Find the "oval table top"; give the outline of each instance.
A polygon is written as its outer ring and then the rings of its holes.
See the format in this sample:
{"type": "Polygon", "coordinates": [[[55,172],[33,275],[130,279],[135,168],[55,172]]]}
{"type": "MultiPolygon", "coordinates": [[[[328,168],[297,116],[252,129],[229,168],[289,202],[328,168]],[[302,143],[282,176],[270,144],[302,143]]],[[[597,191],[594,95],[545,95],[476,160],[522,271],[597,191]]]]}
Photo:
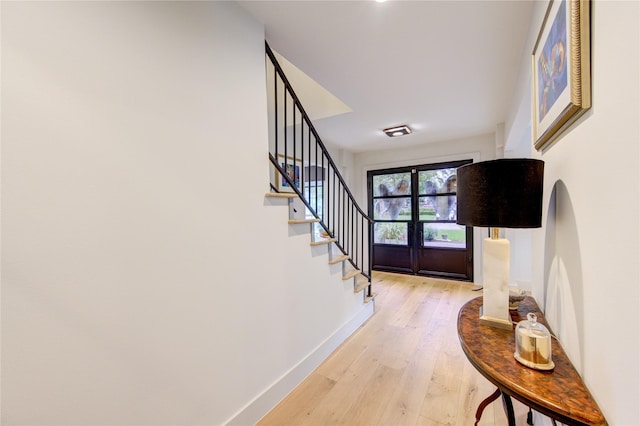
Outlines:
{"type": "MultiPolygon", "coordinates": [[[[478,297],[466,303],[461,309],[458,316],[458,333],[462,349],[473,366],[486,378],[503,392],[535,410],[568,425],[607,425],[604,416],[580,376],[557,340],[552,338],[552,358],[556,368],[549,371],[536,370],[522,365],[514,358],[515,346],[515,332],[479,324],[479,313],[482,303],[482,297],[478,297]]],[[[515,323],[525,319],[527,313],[532,312],[536,314],[539,322],[545,325],[553,335],[552,331],[534,299],[528,295],[516,310],[509,311],[515,323]]]]}

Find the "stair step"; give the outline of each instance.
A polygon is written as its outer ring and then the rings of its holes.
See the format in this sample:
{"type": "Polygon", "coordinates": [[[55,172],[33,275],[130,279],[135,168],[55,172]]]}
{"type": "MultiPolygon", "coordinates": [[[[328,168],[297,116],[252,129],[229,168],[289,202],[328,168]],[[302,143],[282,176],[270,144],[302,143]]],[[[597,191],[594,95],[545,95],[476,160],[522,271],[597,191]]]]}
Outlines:
{"type": "Polygon", "coordinates": [[[344,254],[346,255],[341,255],[329,260],[329,263],[330,265],[339,263],[349,259],[349,255],[344,254]]]}
{"type": "Polygon", "coordinates": [[[326,238],[328,239],[323,239],[315,241],[313,241],[309,244],[312,246],[316,246],[329,244],[338,241],[334,238],[326,238]]]}
{"type": "Polygon", "coordinates": [[[349,272],[345,274],[342,278],[342,280],[347,280],[356,276],[361,273],[361,271],[357,269],[355,270],[349,271],[349,272]]]}
{"type": "Polygon", "coordinates": [[[372,293],[372,295],[370,296],[365,297],[364,302],[365,304],[370,302],[375,299],[375,298],[377,295],[377,293],[372,293]]]}
{"type": "Polygon", "coordinates": [[[266,197],[277,198],[298,198],[298,195],[294,193],[283,193],[269,192],[265,194],[266,197]]]}
{"type": "Polygon", "coordinates": [[[318,218],[313,218],[311,219],[289,219],[288,222],[290,224],[313,223],[316,222],[320,222],[320,219],[318,218]]]}
{"type": "Polygon", "coordinates": [[[364,281],[357,282],[354,288],[354,293],[359,293],[359,292],[364,290],[369,284],[369,281],[363,280],[364,281]]]}

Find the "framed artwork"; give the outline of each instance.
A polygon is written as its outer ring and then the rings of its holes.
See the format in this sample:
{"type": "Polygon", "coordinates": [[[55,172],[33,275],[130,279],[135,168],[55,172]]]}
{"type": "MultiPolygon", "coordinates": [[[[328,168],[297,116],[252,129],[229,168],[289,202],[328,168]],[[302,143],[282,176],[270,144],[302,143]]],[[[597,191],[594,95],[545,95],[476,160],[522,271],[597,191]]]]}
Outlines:
{"type": "MultiPolygon", "coordinates": [[[[278,155],[279,165],[285,170],[301,192],[303,191],[302,182],[303,178],[305,185],[310,185],[314,187],[322,186],[322,181],[326,180],[326,168],[313,164],[291,156],[287,156],[285,161],[285,155],[278,155]]],[[[275,174],[274,181],[279,192],[295,192],[290,186],[284,177],[280,174],[278,170],[275,170],[275,174]]]]}
{"type": "MultiPolygon", "coordinates": [[[[289,177],[295,184],[299,191],[302,191],[301,180],[301,174],[302,160],[289,156],[278,155],[278,159],[279,165],[286,171],[289,177]]],[[[295,192],[294,190],[277,169],[275,172],[275,179],[277,188],[279,192],[295,192]]]]}
{"type": "Polygon", "coordinates": [[[536,149],[541,150],[548,146],[580,116],[591,107],[590,46],[590,8],[589,0],[551,0],[549,5],[532,54],[532,119],[533,141],[536,149]]]}

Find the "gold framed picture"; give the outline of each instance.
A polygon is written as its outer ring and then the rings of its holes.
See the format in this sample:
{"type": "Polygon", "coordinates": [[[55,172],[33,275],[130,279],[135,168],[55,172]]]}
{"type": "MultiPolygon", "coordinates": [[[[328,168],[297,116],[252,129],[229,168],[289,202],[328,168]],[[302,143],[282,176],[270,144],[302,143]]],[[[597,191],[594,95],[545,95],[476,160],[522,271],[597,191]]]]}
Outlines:
{"type": "Polygon", "coordinates": [[[532,120],[533,140],[536,150],[542,150],[561,135],[573,122],[591,107],[590,42],[590,0],[550,0],[532,55],[532,120]]]}

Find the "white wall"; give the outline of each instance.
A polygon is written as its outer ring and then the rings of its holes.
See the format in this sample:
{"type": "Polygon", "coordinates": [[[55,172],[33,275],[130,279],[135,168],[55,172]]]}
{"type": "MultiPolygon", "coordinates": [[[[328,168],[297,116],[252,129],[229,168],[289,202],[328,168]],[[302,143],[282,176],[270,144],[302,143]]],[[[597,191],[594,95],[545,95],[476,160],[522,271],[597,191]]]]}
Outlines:
{"type": "MultiPolygon", "coordinates": [[[[464,139],[447,141],[410,147],[360,153],[354,154],[354,186],[357,190],[356,196],[361,207],[366,211],[367,207],[367,172],[371,170],[461,160],[471,159],[475,162],[494,159],[496,152],[496,143],[495,134],[488,134],[464,139]]],[[[482,241],[487,235],[487,228],[474,228],[474,282],[482,284],[482,241]]]]}
{"type": "Polygon", "coordinates": [[[327,267],[326,248],[310,248],[306,227],[286,225],[287,206],[263,197],[268,188],[267,135],[263,27],[232,2],[2,2],[2,424],[221,424],[230,421],[253,423],[298,381],[344,333],[345,325],[360,321],[369,308],[340,277],[339,266],[327,267]]]}
{"type": "MultiPolygon", "coordinates": [[[[640,90],[639,80],[640,36],[640,8],[638,2],[600,1],[592,3],[592,55],[593,107],[560,139],[544,152],[533,154],[545,161],[543,229],[533,232],[533,291],[565,348],[606,416],[609,424],[630,425],[638,423],[640,392],[640,349],[639,235],[640,155],[639,144],[640,90]]],[[[512,116],[507,120],[508,146],[517,146],[523,134],[530,135],[530,57],[547,3],[538,1],[535,6],[528,44],[523,55],[520,82],[512,103],[512,116]]]]}

